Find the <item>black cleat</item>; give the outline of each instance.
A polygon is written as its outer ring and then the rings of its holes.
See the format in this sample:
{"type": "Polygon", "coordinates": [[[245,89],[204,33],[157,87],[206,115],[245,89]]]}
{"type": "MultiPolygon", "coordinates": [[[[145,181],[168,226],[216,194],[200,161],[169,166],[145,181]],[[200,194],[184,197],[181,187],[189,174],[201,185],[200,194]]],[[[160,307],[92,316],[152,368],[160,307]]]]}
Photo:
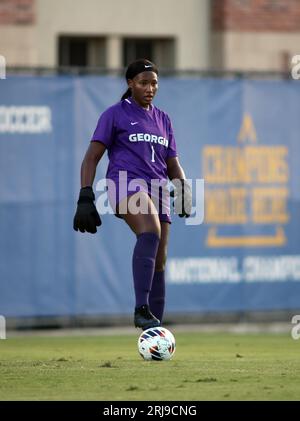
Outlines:
{"type": "Polygon", "coordinates": [[[141,328],[145,330],[149,328],[158,327],[160,326],[160,322],[151,312],[148,305],[143,305],[135,309],[134,316],[134,321],[135,327],[137,327],[141,328]]]}

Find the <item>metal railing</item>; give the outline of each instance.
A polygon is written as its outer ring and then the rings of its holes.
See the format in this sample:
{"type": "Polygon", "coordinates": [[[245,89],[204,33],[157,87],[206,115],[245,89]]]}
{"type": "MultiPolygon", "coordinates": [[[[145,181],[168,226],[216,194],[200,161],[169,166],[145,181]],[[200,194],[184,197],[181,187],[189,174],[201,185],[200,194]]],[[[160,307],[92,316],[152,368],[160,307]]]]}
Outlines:
{"type": "MultiPolygon", "coordinates": [[[[238,70],[208,69],[161,69],[159,75],[163,77],[177,77],[182,78],[186,77],[191,78],[215,78],[248,79],[292,79],[290,72],[285,71],[264,71],[252,70],[244,71],[238,70]]],[[[75,67],[62,66],[58,67],[6,67],[7,77],[14,75],[50,76],[57,75],[83,76],[94,75],[104,75],[125,77],[124,76],[126,68],[117,69],[113,69],[94,67],[75,67]]]]}

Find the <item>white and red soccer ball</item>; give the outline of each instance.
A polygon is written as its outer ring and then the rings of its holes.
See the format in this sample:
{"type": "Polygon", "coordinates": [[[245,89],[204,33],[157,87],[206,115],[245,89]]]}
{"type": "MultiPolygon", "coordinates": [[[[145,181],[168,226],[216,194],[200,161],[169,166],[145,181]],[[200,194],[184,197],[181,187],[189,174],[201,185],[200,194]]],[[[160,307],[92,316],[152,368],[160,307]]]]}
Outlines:
{"type": "Polygon", "coordinates": [[[138,340],[138,350],[142,358],[146,360],[154,360],[158,361],[165,360],[170,360],[175,352],[176,346],[175,339],[173,335],[168,329],[161,327],[157,327],[155,328],[150,328],[142,332],[138,340]]]}

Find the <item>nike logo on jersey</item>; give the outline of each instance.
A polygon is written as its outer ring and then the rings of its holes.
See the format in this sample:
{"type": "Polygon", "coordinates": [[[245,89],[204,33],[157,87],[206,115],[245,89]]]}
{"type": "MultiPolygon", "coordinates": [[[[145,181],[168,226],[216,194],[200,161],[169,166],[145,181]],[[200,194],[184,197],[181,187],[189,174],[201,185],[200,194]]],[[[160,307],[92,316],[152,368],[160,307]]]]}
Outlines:
{"type": "Polygon", "coordinates": [[[144,65],[145,68],[149,68],[153,66],[151,65],[144,65]]]}
{"type": "Polygon", "coordinates": [[[131,125],[135,125],[139,123],[137,122],[131,122],[131,125]]]}

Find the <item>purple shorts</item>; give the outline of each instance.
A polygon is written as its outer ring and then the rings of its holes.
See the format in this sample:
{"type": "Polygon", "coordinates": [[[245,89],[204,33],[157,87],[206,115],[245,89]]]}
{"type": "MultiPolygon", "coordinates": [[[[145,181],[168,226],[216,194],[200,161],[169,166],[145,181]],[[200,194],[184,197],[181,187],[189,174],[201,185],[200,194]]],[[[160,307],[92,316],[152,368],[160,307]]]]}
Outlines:
{"type": "MultiPolygon", "coordinates": [[[[161,222],[166,222],[171,224],[170,209],[170,198],[169,191],[167,188],[167,181],[162,181],[159,186],[154,183],[151,187],[145,180],[131,180],[123,179],[114,180],[107,178],[107,190],[109,202],[117,217],[122,218],[122,214],[127,210],[120,209],[119,205],[125,197],[129,197],[135,193],[141,191],[147,193],[152,200],[156,209],[161,222]]],[[[130,200],[129,205],[130,207],[130,200]]]]}

